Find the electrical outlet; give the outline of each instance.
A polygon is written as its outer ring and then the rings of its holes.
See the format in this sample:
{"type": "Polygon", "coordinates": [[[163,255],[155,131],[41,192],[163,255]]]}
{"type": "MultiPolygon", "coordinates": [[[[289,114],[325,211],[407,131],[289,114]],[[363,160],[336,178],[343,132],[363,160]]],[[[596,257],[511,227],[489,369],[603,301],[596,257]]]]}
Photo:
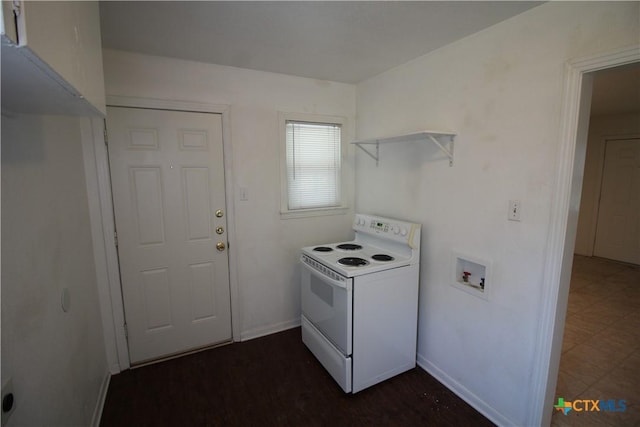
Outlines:
{"type": "Polygon", "coordinates": [[[13,390],[12,381],[11,377],[2,385],[1,392],[1,401],[2,405],[1,420],[1,425],[5,426],[9,418],[13,412],[15,408],[15,398],[13,390]]]}
{"type": "Polygon", "coordinates": [[[512,221],[520,221],[521,212],[521,208],[522,209],[520,200],[510,200],[509,203],[508,219],[512,221]]]}

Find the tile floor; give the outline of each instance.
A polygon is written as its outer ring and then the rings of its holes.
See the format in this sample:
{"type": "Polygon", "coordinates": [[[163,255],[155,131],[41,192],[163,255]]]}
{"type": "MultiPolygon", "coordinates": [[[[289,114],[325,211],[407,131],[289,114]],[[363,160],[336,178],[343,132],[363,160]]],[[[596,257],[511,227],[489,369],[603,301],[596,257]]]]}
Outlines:
{"type": "Polygon", "coordinates": [[[571,411],[566,415],[554,410],[551,426],[629,426],[640,427],[640,267],[597,258],[575,256],[571,281],[559,375],[557,384],[555,405],[558,397],[563,397],[565,401],[584,399],[598,400],[625,399],[627,407],[625,412],[584,412],[571,411]]]}

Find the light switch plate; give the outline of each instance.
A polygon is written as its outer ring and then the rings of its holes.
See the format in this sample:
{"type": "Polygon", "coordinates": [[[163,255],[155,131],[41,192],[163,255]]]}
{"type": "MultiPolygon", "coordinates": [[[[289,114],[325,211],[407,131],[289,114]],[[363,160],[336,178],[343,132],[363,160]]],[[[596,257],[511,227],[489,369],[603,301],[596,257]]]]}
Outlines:
{"type": "Polygon", "coordinates": [[[248,192],[248,188],[245,186],[240,186],[239,189],[239,197],[240,201],[248,201],[248,196],[249,198],[248,192]]]}

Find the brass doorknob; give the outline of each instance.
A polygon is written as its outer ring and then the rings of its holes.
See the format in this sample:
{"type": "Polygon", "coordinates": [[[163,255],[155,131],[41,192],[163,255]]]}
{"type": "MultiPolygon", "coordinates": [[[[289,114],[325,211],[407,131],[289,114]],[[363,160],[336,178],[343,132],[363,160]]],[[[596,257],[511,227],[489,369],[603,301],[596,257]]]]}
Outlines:
{"type": "Polygon", "coordinates": [[[220,226],[219,225],[216,229],[216,233],[219,234],[223,234],[224,232],[224,228],[220,226]]]}
{"type": "Polygon", "coordinates": [[[216,210],[215,215],[215,216],[219,218],[222,217],[223,217],[224,213],[223,210],[220,209],[216,210]]]}
{"type": "Polygon", "coordinates": [[[226,247],[225,243],[221,242],[218,242],[216,245],[217,250],[220,251],[224,251],[226,247]]]}

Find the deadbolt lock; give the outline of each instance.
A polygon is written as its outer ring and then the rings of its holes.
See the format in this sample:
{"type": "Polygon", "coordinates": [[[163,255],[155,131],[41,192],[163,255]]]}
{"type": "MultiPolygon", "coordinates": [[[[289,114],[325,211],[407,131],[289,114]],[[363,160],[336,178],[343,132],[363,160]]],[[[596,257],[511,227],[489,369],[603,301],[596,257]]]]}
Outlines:
{"type": "Polygon", "coordinates": [[[225,243],[221,242],[218,242],[216,245],[217,250],[220,251],[224,251],[226,247],[225,243]]]}
{"type": "Polygon", "coordinates": [[[224,228],[220,226],[219,225],[216,229],[216,233],[219,234],[219,235],[224,233],[224,228]]]}
{"type": "Polygon", "coordinates": [[[216,209],[215,216],[219,218],[224,216],[224,214],[223,210],[219,209],[217,211],[216,209]]]}

